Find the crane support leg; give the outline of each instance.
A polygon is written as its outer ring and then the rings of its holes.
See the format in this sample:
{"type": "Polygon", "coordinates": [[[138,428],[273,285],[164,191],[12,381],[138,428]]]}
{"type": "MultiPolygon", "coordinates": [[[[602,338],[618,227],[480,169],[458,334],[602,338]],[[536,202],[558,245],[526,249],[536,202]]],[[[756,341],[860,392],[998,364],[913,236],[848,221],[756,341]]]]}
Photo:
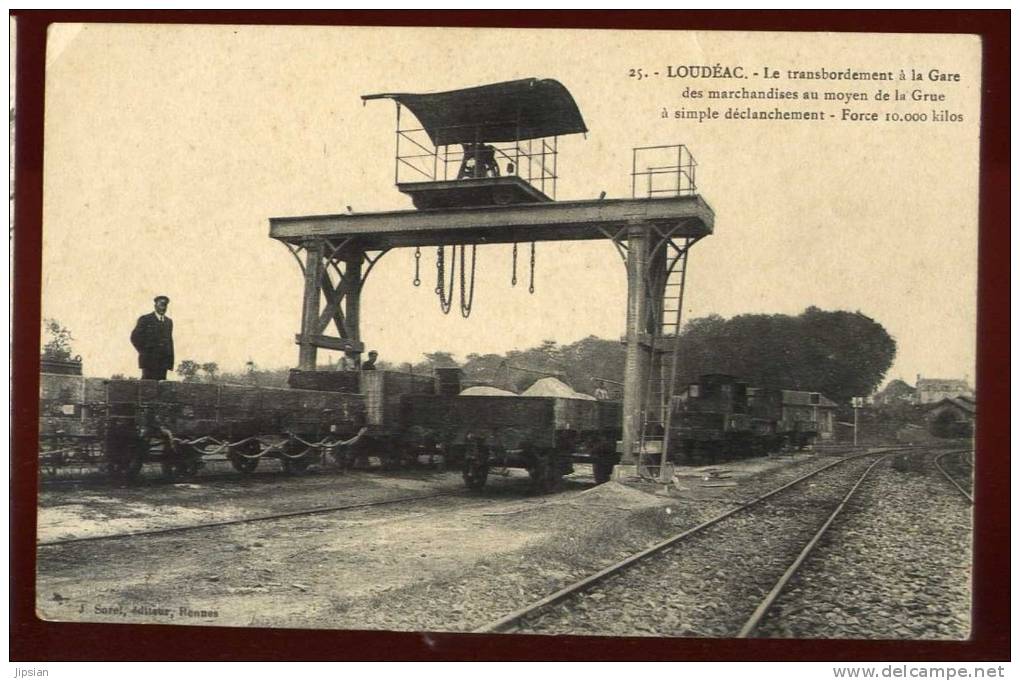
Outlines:
{"type": "MultiPolygon", "coordinates": [[[[345,257],[344,283],[346,287],[346,299],[343,335],[347,340],[360,344],[360,296],[363,282],[362,271],[362,261],[365,254],[361,251],[355,251],[345,257]]],[[[357,347],[345,352],[346,357],[355,363],[359,360],[361,352],[357,347]]]]}
{"type": "Polygon", "coordinates": [[[374,265],[389,249],[370,253],[349,239],[338,242],[327,239],[308,239],[299,247],[288,247],[297,259],[304,277],[304,287],[301,328],[295,339],[299,347],[299,368],[308,371],[315,370],[318,347],[344,352],[347,357],[357,362],[364,348],[360,338],[360,295],[366,278],[374,265]],[[324,335],[331,324],[336,328],[337,336],[324,335]],[[305,259],[303,263],[298,254],[301,249],[305,249],[305,259]],[[319,309],[323,297],[326,304],[319,309]]]}
{"type": "Polygon", "coordinates": [[[627,278],[626,359],[625,357],[622,437],[623,449],[621,462],[625,464],[637,464],[637,454],[633,448],[640,436],[644,395],[644,388],[649,367],[649,353],[641,346],[640,339],[647,330],[647,312],[648,296],[647,287],[648,247],[649,241],[647,228],[633,224],[628,230],[627,258],[626,262],[627,278]]]}
{"type": "Polygon", "coordinates": [[[305,245],[306,257],[304,268],[304,287],[301,334],[299,344],[299,368],[303,370],[314,370],[316,366],[317,348],[312,339],[317,332],[321,286],[320,278],[323,271],[322,246],[321,240],[314,240],[305,245]]]}

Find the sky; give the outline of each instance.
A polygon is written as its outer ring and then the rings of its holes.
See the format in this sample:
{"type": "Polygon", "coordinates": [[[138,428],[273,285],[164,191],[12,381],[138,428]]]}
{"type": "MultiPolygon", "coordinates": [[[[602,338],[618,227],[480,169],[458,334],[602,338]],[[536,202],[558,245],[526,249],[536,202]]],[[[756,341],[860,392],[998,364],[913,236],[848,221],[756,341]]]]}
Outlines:
{"type": "MultiPolygon", "coordinates": [[[[359,95],[378,92],[429,92],[526,77],[556,78],[571,91],[590,132],[560,139],[558,199],[629,197],[632,147],[683,142],[698,160],[698,191],[716,212],[715,233],[693,247],[684,315],[797,314],[809,306],[862,312],[882,324],[898,343],[897,359],[885,378],[975,377],[980,43],[975,37],[836,34],[204,26],[56,25],[50,28],[47,57],[43,237],[43,314],[69,327],[88,376],[138,373],[128,337],[137,317],[150,311],[155,294],[169,295],[178,360],[214,361],[229,372],[251,361],[263,369],[296,366],[303,282],[297,264],[283,245],[269,238],[269,217],[410,209],[410,201],[393,187],[394,105],[386,100],[363,104],[359,95]],[[658,70],[683,64],[742,65],[749,71],[764,68],[938,69],[962,74],[960,82],[920,85],[947,95],[943,107],[965,117],[961,123],[691,121],[661,118],[661,110],[707,106],[683,97],[684,87],[752,86],[751,82],[627,77],[630,69],[658,70]]],[[[413,249],[388,252],[372,271],[362,295],[362,338],[388,362],[420,361],[424,352],[499,353],[552,339],[565,344],[590,335],[617,339],[625,333],[625,266],[609,241],[538,243],[535,292],[510,287],[510,246],[479,247],[474,310],[469,319],[441,313],[434,291],[434,248],[422,254],[422,287],[413,288],[413,249]]],[[[929,106],[885,105],[887,110],[931,110],[929,106]]],[[[838,88],[873,93],[874,83],[838,88]]],[[[784,80],[783,89],[807,89],[784,80]]],[[[524,256],[517,275],[526,281],[524,256]]],[[[878,105],[854,102],[863,111],[878,105]]]]}

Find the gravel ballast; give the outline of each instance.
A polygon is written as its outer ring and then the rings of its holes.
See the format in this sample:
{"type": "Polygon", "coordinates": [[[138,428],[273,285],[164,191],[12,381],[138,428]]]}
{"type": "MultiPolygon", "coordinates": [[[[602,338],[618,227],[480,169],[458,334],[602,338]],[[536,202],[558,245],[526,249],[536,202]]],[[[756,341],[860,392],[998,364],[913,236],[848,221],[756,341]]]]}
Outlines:
{"type": "Polygon", "coordinates": [[[813,555],[809,557],[759,630],[761,636],[881,639],[966,639],[970,633],[971,527],[971,505],[933,468],[932,454],[901,455],[879,465],[865,483],[847,513],[834,524],[813,555]]]}

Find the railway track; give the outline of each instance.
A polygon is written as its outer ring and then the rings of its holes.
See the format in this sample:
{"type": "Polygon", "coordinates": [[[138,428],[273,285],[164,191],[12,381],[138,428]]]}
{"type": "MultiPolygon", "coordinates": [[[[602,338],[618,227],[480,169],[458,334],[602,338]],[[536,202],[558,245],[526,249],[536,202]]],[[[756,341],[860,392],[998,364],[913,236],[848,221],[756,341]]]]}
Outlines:
{"type": "Polygon", "coordinates": [[[472,499],[486,503],[486,499],[480,498],[470,490],[459,488],[455,490],[373,501],[336,505],[239,518],[211,521],[210,522],[99,535],[48,540],[36,542],[38,547],[47,547],[107,540],[118,540],[138,537],[184,533],[199,530],[293,518],[321,515],[345,511],[430,500],[440,498],[463,498],[472,499]]]}
{"type": "Polygon", "coordinates": [[[973,487],[972,477],[973,473],[973,450],[966,450],[956,450],[942,453],[934,458],[933,462],[937,470],[966,498],[970,504],[974,503],[972,491],[973,487]],[[943,461],[949,457],[957,457],[954,468],[958,470],[962,467],[967,473],[962,484],[959,480],[962,476],[953,474],[947,466],[943,465],[943,461]]]}
{"type": "Polygon", "coordinates": [[[937,454],[930,452],[907,465],[895,461],[884,473],[870,476],[866,488],[846,502],[857,506],[834,526],[828,521],[809,547],[796,559],[749,620],[739,636],[844,638],[965,639],[969,634],[970,588],[970,514],[941,481],[947,474],[940,462],[947,457],[967,453],[956,451],[937,454]]]}
{"type": "Polygon", "coordinates": [[[765,596],[757,605],[751,615],[744,623],[737,635],[738,638],[748,638],[752,636],[761,623],[764,617],[774,604],[794,575],[813,551],[839,515],[844,511],[848,503],[874,468],[885,461],[892,454],[886,454],[869,465],[861,475],[821,526],[802,549],[765,596]]]}
{"type": "Polygon", "coordinates": [[[415,496],[308,509],[204,523],[119,533],[43,541],[36,543],[39,548],[99,541],[117,540],[148,536],[184,533],[191,531],[262,522],[299,517],[305,517],[380,506],[407,503],[444,497],[467,496],[466,492],[442,492],[415,496]]]}
{"type": "MultiPolygon", "coordinates": [[[[344,476],[349,472],[336,467],[327,466],[314,468],[297,474],[287,473],[280,465],[248,473],[242,473],[234,470],[226,460],[213,460],[208,462],[223,470],[211,470],[211,466],[203,469],[200,473],[189,477],[167,477],[160,473],[158,464],[148,464],[142,473],[149,473],[130,483],[110,478],[108,474],[97,468],[77,477],[65,477],[48,475],[40,475],[40,487],[48,489],[58,489],[62,487],[118,488],[128,486],[134,487],[159,486],[186,483],[212,483],[224,481],[243,481],[266,480],[295,477],[344,476]]],[[[440,470],[436,465],[430,466],[420,463],[419,468],[410,470],[440,470]]]]}
{"type": "Polygon", "coordinates": [[[785,570],[765,554],[776,549],[789,556],[792,544],[818,544],[815,528],[831,524],[830,508],[841,510],[867,473],[883,458],[914,448],[899,448],[850,456],[816,470],[565,587],[540,600],[474,630],[478,632],[511,632],[611,634],[636,633],[671,636],[731,636],[747,628],[747,612],[758,613],[762,596],[768,598],[772,590],[762,578],[767,575],[789,578],[797,567],[785,570]],[[699,580],[703,583],[701,593],[685,593],[682,587],[699,580]],[[851,469],[855,482],[850,493],[846,493],[845,468],[851,469]],[[797,488],[800,498],[787,499],[785,493],[797,488]],[[733,574],[754,575],[740,584],[733,574]],[[742,609],[729,604],[752,604],[742,609]],[[715,560],[703,560],[714,551],[715,560]]]}

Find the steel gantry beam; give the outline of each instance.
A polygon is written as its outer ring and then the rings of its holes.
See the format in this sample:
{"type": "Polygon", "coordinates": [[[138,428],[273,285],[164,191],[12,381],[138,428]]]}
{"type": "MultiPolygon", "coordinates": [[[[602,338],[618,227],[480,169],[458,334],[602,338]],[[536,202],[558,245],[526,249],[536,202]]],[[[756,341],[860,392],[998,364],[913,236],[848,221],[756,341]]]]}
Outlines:
{"type": "Polygon", "coordinates": [[[606,230],[636,224],[642,224],[669,232],[675,237],[697,237],[711,234],[714,223],[714,213],[699,195],[666,198],[569,201],[499,206],[270,218],[270,237],[297,245],[311,238],[357,238],[359,246],[368,250],[383,250],[394,247],[435,246],[440,245],[602,239],[607,238],[606,230]]]}
{"type": "Polygon", "coordinates": [[[648,337],[657,335],[656,319],[661,320],[661,295],[669,273],[667,251],[680,249],[675,240],[691,244],[714,231],[714,212],[699,195],[669,197],[551,202],[515,205],[270,218],[270,236],[284,243],[298,260],[305,279],[301,333],[297,335],[300,369],[315,369],[317,347],[342,350],[357,361],[363,349],[360,331],[360,293],[371,266],[390,248],[461,244],[497,244],[543,241],[610,240],[625,260],[628,286],[623,414],[623,462],[634,463],[644,410],[651,407],[644,393],[652,372],[657,372],[654,341],[650,346],[648,337]],[[331,322],[336,326],[339,338],[322,335],[331,322]]]}

